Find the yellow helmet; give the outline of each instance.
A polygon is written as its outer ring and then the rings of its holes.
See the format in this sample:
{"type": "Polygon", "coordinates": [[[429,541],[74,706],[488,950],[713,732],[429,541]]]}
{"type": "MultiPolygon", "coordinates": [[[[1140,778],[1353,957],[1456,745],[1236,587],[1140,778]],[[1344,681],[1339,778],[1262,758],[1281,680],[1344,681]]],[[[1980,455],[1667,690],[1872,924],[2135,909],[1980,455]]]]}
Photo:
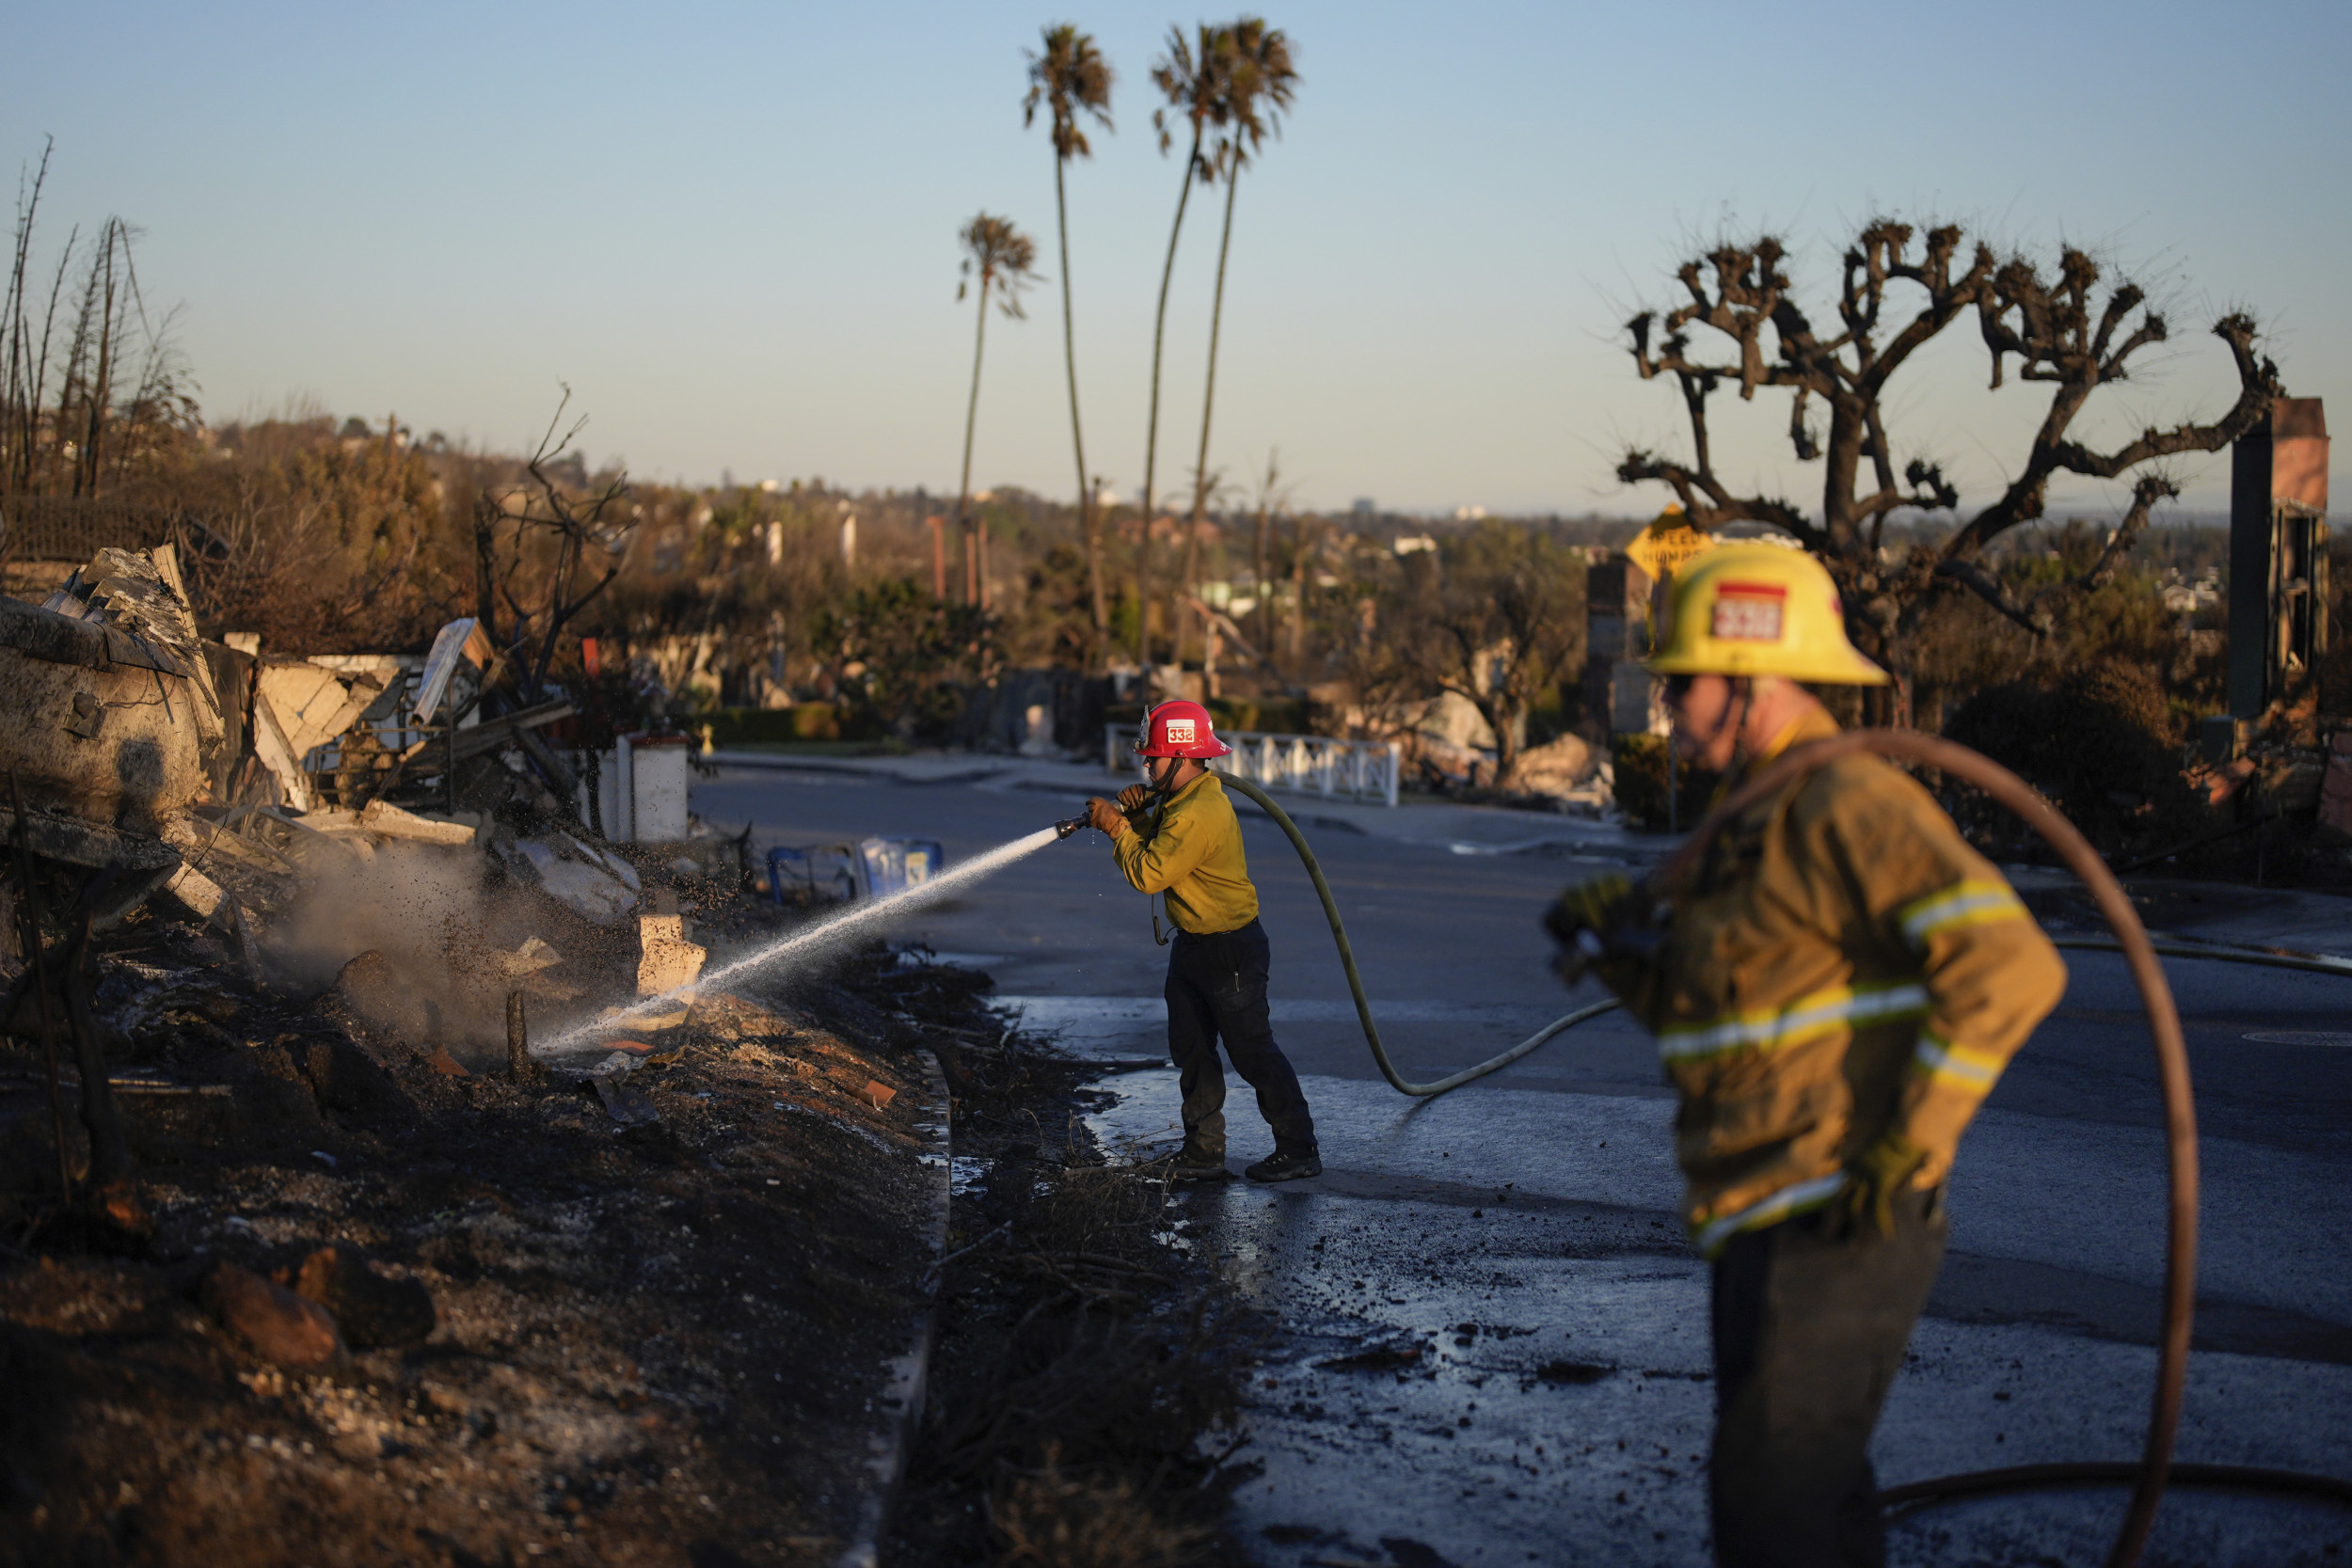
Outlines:
{"type": "Polygon", "coordinates": [[[1836,587],[1822,565],[1803,551],[1764,544],[1727,544],[1698,558],[1673,579],[1669,589],[1669,619],[1663,644],[1644,663],[1659,674],[1777,675],[1796,681],[1860,685],[1887,685],[1892,677],[1854,649],[1846,636],[1836,587]]]}

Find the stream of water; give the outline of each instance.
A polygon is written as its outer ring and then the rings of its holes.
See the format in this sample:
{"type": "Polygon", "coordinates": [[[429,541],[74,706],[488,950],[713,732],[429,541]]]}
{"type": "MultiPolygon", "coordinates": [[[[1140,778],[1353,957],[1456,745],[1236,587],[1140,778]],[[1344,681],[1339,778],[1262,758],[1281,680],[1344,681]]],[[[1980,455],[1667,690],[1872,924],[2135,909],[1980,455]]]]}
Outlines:
{"type": "Polygon", "coordinates": [[[617,1025],[672,1009],[700,988],[720,987],[741,976],[788,964],[803,964],[832,952],[850,940],[930,903],[952,895],[1057,840],[1057,830],[1050,827],[1002,846],[938,876],[870,903],[858,905],[704,973],[690,986],[642,999],[626,1009],[576,1024],[534,1048],[534,1054],[555,1053],[579,1047],[617,1025]]]}

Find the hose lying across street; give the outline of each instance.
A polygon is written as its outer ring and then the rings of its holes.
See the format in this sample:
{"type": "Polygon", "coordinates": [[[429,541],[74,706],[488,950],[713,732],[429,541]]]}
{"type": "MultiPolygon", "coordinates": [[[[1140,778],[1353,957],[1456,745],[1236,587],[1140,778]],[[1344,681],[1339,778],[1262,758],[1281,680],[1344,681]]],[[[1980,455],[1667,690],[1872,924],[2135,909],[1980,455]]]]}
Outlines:
{"type": "MultiPolygon", "coordinates": [[[[1857,751],[1937,768],[1982,789],[2033,828],[2091,893],[2115,939],[2059,938],[2059,946],[2122,951],[2139,991],[2153,1042],[2165,1110],[2168,1170],[2168,1239],[2157,1375],[2142,1453],[2137,1463],[2086,1462],[2014,1466],[1921,1481],[1883,1490],[1882,1506],[1894,1510],[1997,1492],[2092,1483],[2130,1483],[2133,1497],[2107,1560],[2108,1568],[2133,1568],[2140,1557],[2169,1481],[2303,1494],[2352,1505],[2352,1481],[2278,1470],[2172,1463],[2191,1338],[2197,1259],[2198,1153],[2192,1086],[2183,1030],[2158,953],[2352,976],[2352,963],[2150,939],[2120,881],[2076,828],[2042,795],[2008,769],[1966,747],[1918,732],[1864,729],[1790,750],[1733,790],[1646,880],[1646,891],[1662,896],[1689,878],[1722,827],[1791,781],[1857,751]]],[[[1553,1037],[1618,1006],[1609,1000],[1571,1012],[1494,1058],[1428,1084],[1412,1084],[1398,1071],[1380,1038],[1338,908],[1311,848],[1289,816],[1255,784],[1229,772],[1219,782],[1251,799],[1279,826],[1302,860],[1324,908],[1371,1053],[1384,1078],[1402,1094],[1426,1099],[1519,1061],[1553,1037]]]]}

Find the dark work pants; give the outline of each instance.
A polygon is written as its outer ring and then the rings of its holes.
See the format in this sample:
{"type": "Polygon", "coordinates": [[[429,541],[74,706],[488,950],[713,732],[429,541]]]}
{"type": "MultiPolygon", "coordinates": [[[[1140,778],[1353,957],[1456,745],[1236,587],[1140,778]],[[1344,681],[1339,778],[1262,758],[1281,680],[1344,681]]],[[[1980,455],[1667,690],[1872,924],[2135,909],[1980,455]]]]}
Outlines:
{"type": "Polygon", "coordinates": [[[1187,1146],[1219,1159],[1225,1153],[1225,1079],[1217,1050],[1220,1038],[1235,1070],[1255,1089],[1260,1111],[1274,1132],[1277,1150],[1303,1155],[1318,1151],[1311,1116],[1295,1073],[1272,1036],[1267,1001],[1269,942],[1261,924],[1256,919],[1232,931],[1204,935],[1178,931],[1173,939],[1165,990],[1168,1018],[1169,1054],[1180,1074],[1183,1119],[1187,1146]]]}
{"type": "Polygon", "coordinates": [[[1841,1239],[1836,1216],[1826,1210],[1736,1237],[1713,1266],[1712,1320],[1718,1396],[1718,1422],[1710,1469],[1710,1507],[1716,1561],[1725,1568],[1879,1568],[1886,1560],[1883,1531],[1867,1445],[1940,1265],[1947,1231],[1940,1190],[1909,1195],[1897,1205],[1895,1233],[1883,1239],[1867,1226],[1841,1239]]]}

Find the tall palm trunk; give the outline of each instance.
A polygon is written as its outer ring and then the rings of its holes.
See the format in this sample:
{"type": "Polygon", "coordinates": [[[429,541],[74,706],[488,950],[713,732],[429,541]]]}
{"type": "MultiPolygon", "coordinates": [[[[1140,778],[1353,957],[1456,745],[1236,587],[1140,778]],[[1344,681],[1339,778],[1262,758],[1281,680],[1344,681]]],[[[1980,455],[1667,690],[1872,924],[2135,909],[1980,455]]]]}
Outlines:
{"type": "MultiPolygon", "coordinates": [[[[1213,306],[1212,324],[1204,394],[1204,407],[1196,467],[1193,502],[1189,518],[1184,585],[1189,592],[1197,581],[1200,548],[1200,532],[1210,485],[1206,459],[1209,447],[1223,293],[1240,164],[1237,158],[1227,173],[1228,198],[1224,214],[1213,306]]],[[[1171,612],[1175,608],[1175,595],[1171,594],[1171,612]]]]}
{"type": "Polygon", "coordinates": [[[1070,399],[1083,546],[1086,552],[1094,641],[1089,658],[1090,667],[1101,663],[1105,650],[1108,622],[1102,568],[1101,521],[1094,508],[1084,453],[1074,358],[1074,330],[1064,179],[1066,159],[1056,153],[1057,206],[1065,325],[1065,359],[1070,399]]]}
{"type": "Polygon", "coordinates": [[[971,466],[984,343],[991,275],[985,271],[980,275],[978,293],[978,321],[976,335],[975,366],[968,406],[957,513],[958,524],[966,536],[966,603],[978,604],[980,595],[977,542],[968,510],[971,466]]]}
{"type": "Polygon", "coordinates": [[[1268,574],[1270,562],[1270,498],[1262,496],[1256,519],[1253,583],[1257,603],[1257,630],[1262,662],[1270,663],[1272,657],[1272,598],[1268,574]]]}
{"type": "Polygon", "coordinates": [[[1184,164],[1183,181],[1160,287],[1155,321],[1146,463],[1142,494],[1142,529],[1137,556],[1138,663],[1148,672],[1151,664],[1149,626],[1151,598],[1149,576],[1152,529],[1154,514],[1154,489],[1157,425],[1166,313],[1178,242],[1199,159],[1203,124],[1196,119],[1191,148],[1184,164]]]}

